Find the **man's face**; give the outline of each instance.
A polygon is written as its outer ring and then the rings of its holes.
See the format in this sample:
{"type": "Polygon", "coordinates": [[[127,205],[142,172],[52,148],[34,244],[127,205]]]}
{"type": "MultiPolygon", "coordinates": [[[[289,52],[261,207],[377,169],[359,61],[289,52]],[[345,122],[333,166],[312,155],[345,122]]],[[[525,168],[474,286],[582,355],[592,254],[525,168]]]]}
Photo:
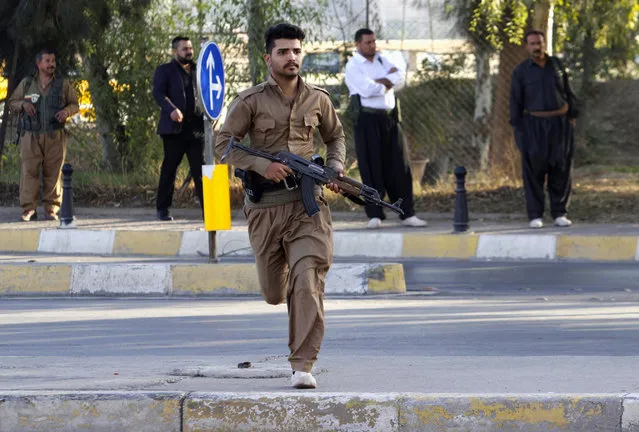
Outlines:
{"type": "Polygon", "coordinates": [[[293,78],[298,76],[303,57],[300,39],[275,39],[271,53],[264,54],[264,58],[271,71],[274,76],[285,78],[293,78]]]}
{"type": "Polygon", "coordinates": [[[546,50],[545,43],[543,36],[536,34],[530,34],[527,38],[526,48],[530,56],[537,60],[542,59],[546,50]]]}
{"type": "Polygon", "coordinates": [[[185,41],[183,40],[178,43],[178,47],[174,50],[174,54],[175,58],[178,62],[182,64],[186,64],[192,61],[193,57],[193,49],[191,41],[185,41]]]}
{"type": "Polygon", "coordinates": [[[365,35],[362,35],[362,39],[358,42],[356,44],[357,49],[359,53],[363,56],[367,58],[371,58],[375,56],[376,50],[376,40],[374,34],[369,34],[365,35]]]}
{"type": "Polygon", "coordinates": [[[37,68],[40,74],[50,76],[54,74],[56,67],[56,63],[55,54],[43,54],[42,59],[38,62],[36,62],[37,68]]]}

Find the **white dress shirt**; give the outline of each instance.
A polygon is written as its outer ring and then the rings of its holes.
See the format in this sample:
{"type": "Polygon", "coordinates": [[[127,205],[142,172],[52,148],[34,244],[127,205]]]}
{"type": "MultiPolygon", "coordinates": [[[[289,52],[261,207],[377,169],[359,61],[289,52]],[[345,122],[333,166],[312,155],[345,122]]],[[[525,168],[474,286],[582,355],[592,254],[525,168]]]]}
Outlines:
{"type": "Polygon", "coordinates": [[[345,81],[351,96],[359,93],[362,106],[377,109],[389,110],[395,108],[395,89],[400,89],[404,84],[404,75],[400,68],[398,68],[386,58],[377,53],[372,62],[367,59],[357,51],[349,60],[345,68],[345,81]],[[388,90],[383,84],[374,81],[381,78],[387,78],[394,86],[388,90]],[[388,73],[393,67],[397,68],[397,72],[392,73],[388,73]]]}

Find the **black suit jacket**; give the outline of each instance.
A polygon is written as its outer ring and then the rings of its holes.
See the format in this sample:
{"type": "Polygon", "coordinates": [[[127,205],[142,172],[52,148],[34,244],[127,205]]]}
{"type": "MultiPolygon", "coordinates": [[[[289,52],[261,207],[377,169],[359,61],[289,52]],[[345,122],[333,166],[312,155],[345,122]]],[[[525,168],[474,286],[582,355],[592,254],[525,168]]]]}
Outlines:
{"type": "MultiPolygon", "coordinates": [[[[170,135],[179,134],[182,130],[183,123],[173,121],[170,117],[171,112],[177,107],[184,113],[186,110],[186,98],[183,81],[181,75],[180,66],[175,59],[168,63],[163,64],[156,68],[153,80],[153,97],[161,108],[160,120],[158,124],[157,133],[161,135],[170,135]]],[[[200,108],[196,82],[197,76],[195,64],[192,64],[193,81],[195,98],[195,108],[196,118],[192,118],[190,124],[196,129],[203,130],[203,121],[202,112],[200,108]]]]}

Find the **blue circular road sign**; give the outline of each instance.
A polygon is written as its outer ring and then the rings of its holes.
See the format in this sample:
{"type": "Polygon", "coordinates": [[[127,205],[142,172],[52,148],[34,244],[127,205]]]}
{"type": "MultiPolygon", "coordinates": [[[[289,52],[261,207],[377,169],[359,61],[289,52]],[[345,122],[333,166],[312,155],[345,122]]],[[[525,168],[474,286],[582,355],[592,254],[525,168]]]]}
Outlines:
{"type": "Polygon", "coordinates": [[[202,47],[197,63],[198,87],[206,115],[212,120],[216,120],[220,115],[222,110],[224,99],[225,82],[224,69],[221,53],[217,45],[212,42],[206,42],[202,47]]]}

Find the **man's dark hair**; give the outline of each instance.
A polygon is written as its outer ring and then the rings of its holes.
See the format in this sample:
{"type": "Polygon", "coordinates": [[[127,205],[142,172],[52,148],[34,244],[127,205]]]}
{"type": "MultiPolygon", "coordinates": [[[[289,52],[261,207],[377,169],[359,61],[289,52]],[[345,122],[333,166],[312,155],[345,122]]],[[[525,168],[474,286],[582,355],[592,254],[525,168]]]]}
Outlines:
{"type": "Polygon", "coordinates": [[[367,28],[362,28],[358,30],[357,30],[355,34],[355,42],[360,42],[362,39],[364,35],[373,35],[374,33],[373,31],[367,28]]]}
{"type": "Polygon", "coordinates": [[[38,64],[41,61],[44,55],[51,54],[55,55],[56,54],[54,50],[49,48],[44,48],[37,52],[35,56],[35,60],[38,64]]]}
{"type": "Polygon", "coordinates": [[[299,27],[295,25],[287,23],[280,23],[268,28],[264,34],[266,53],[270,54],[275,44],[275,40],[280,39],[297,39],[303,41],[305,37],[304,31],[299,27]]]}
{"type": "Polygon", "coordinates": [[[524,37],[524,40],[527,44],[528,42],[528,37],[531,35],[537,35],[543,38],[545,42],[546,39],[545,36],[544,32],[534,29],[532,30],[527,31],[524,37]]]}
{"type": "Polygon", "coordinates": [[[172,41],[172,49],[177,49],[181,41],[190,41],[190,38],[183,36],[176,36],[172,41]]]}

